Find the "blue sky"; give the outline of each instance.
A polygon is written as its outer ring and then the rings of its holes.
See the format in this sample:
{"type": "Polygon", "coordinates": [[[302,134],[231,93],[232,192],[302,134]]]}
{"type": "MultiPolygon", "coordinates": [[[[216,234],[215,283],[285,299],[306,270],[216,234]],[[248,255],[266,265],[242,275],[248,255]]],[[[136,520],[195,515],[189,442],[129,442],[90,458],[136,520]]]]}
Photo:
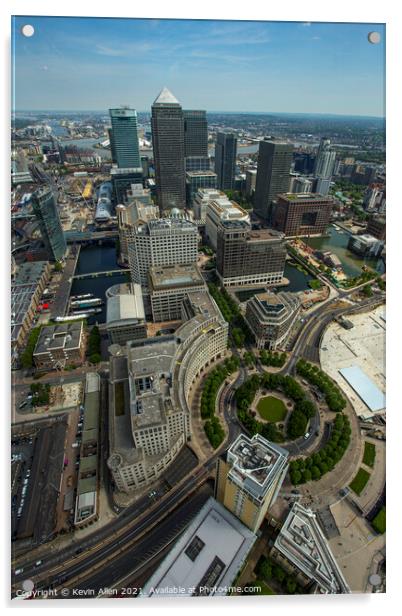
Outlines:
{"type": "Polygon", "coordinates": [[[167,86],[186,108],[199,108],[211,111],[244,111],[302,113],[328,113],[354,115],[384,116],[385,110],[385,26],[376,24],[350,24],[270,22],[115,19],[91,18],[17,17],[14,22],[12,51],[14,66],[14,109],[19,110],[105,110],[125,103],[141,111],[149,110],[153,101],[163,86],[167,86]],[[19,30],[27,22],[35,27],[35,35],[26,39],[19,30]],[[369,31],[379,31],[382,36],[381,44],[374,45],[367,41],[369,31]]]}

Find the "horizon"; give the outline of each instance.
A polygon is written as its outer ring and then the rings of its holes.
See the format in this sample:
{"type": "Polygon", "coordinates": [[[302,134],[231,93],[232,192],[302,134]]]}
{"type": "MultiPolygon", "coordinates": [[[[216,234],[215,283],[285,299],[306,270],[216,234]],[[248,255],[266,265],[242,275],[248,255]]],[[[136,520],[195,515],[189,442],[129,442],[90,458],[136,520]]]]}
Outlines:
{"type": "Polygon", "coordinates": [[[185,109],[204,109],[211,113],[252,113],[343,116],[384,119],[385,115],[385,26],[381,24],[338,23],[151,19],[15,16],[12,20],[12,57],[14,74],[13,109],[20,113],[24,110],[39,112],[48,104],[55,111],[79,112],[86,109],[98,112],[132,100],[130,107],[147,111],[165,82],[185,109]],[[368,43],[367,36],[372,29],[381,33],[381,43],[376,45],[368,43]],[[28,39],[19,31],[28,21],[35,27],[35,34],[28,39]],[[283,111],[250,111],[251,106],[278,109],[283,111]]]}

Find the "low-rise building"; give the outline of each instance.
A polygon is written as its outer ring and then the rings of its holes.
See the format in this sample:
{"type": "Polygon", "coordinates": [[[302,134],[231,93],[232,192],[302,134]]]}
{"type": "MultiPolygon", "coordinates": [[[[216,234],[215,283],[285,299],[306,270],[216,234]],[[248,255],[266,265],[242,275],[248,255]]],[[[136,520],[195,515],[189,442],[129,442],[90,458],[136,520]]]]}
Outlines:
{"type": "Polygon", "coordinates": [[[140,284],[132,284],[130,287],[130,292],[118,292],[108,297],[107,298],[106,327],[111,344],[118,344],[122,345],[131,340],[142,339],[147,335],[145,314],[141,288],[140,284]]]}
{"type": "Polygon", "coordinates": [[[194,196],[193,201],[192,208],[196,219],[206,220],[206,210],[208,203],[214,200],[221,199],[227,199],[226,194],[222,191],[217,189],[207,188],[200,188],[194,196]]]}
{"type": "Polygon", "coordinates": [[[205,281],[198,267],[194,264],[187,265],[178,265],[151,267],[149,273],[149,284],[153,321],[158,322],[181,319],[182,309],[182,302],[188,293],[205,290],[205,281]]]}
{"type": "Polygon", "coordinates": [[[329,547],[325,536],[316,517],[315,513],[296,502],[289,513],[269,555],[287,570],[295,574],[299,583],[305,587],[312,584],[312,592],[324,594],[343,594],[350,593],[350,589],[329,547]]]}
{"type": "Polygon", "coordinates": [[[100,423],[99,419],[100,407],[100,376],[96,373],[87,373],[86,380],[84,406],[82,440],[81,444],[78,474],[77,494],[75,508],[75,515],[74,522],[76,526],[84,526],[97,520],[99,508],[98,506],[99,468],[99,431],[100,423]]]}
{"type": "Polygon", "coordinates": [[[348,245],[348,249],[357,254],[361,256],[368,257],[368,256],[375,257],[380,255],[382,250],[384,246],[384,242],[371,235],[367,234],[360,235],[353,235],[349,238],[348,245]]]}
{"type": "Polygon", "coordinates": [[[229,594],[229,589],[243,565],[257,537],[233,515],[213,498],[209,498],[201,510],[195,517],[143,588],[140,596],[152,598],[162,597],[195,596],[224,596],[229,594]]]}
{"type": "Polygon", "coordinates": [[[85,339],[82,320],[74,322],[67,322],[52,326],[43,326],[38,339],[33,353],[33,357],[36,368],[43,370],[62,370],[67,366],[71,364],[78,365],[84,361],[85,353],[85,339]]]}
{"type": "Polygon", "coordinates": [[[376,216],[371,216],[368,222],[366,231],[368,235],[371,235],[376,238],[380,240],[385,240],[386,236],[386,221],[384,217],[376,216]]]}
{"type": "Polygon", "coordinates": [[[275,293],[267,292],[254,295],[247,303],[245,318],[256,339],[256,343],[258,348],[276,349],[284,344],[293,324],[296,320],[300,311],[301,304],[296,294],[284,292],[275,293]]]}
{"type": "Polygon", "coordinates": [[[230,511],[255,533],[259,529],[269,508],[274,504],[287,472],[288,468],[288,451],[257,434],[251,438],[241,433],[228,450],[225,457],[218,458],[217,464],[215,488],[215,497],[230,511]]]}

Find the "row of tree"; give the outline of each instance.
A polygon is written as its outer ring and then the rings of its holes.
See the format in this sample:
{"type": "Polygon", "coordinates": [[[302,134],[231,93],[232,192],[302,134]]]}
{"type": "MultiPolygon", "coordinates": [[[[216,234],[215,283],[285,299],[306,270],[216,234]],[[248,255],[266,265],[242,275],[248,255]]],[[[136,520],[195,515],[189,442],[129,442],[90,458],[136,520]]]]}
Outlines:
{"type": "Polygon", "coordinates": [[[38,339],[41,331],[41,327],[37,327],[32,329],[29,335],[27,343],[24,351],[21,356],[21,363],[23,368],[32,368],[34,364],[33,357],[33,353],[38,339]]]}
{"type": "Polygon", "coordinates": [[[267,582],[268,584],[271,579],[275,580],[281,587],[282,593],[293,594],[303,594],[303,588],[298,583],[294,576],[294,575],[287,573],[279,564],[265,556],[262,556],[258,562],[255,571],[257,577],[267,582]]]}
{"type": "Polygon", "coordinates": [[[324,394],[325,400],[330,410],[337,412],[342,411],[346,406],[346,401],[332,379],[324,372],[314,365],[301,359],[298,362],[296,367],[297,373],[319,389],[324,394]]]}
{"type": "Polygon", "coordinates": [[[204,427],[205,432],[209,441],[215,450],[220,445],[224,439],[224,431],[219,420],[215,415],[216,401],[217,394],[220,387],[227,377],[238,369],[240,362],[237,357],[233,356],[228,358],[221,364],[212,370],[205,380],[201,400],[201,417],[206,420],[204,427]]]}
{"type": "Polygon", "coordinates": [[[94,325],[92,328],[88,337],[87,354],[89,361],[93,364],[99,363],[101,360],[101,337],[100,332],[98,326],[94,325]]]}
{"type": "Polygon", "coordinates": [[[271,352],[264,349],[260,353],[260,360],[262,364],[266,366],[279,367],[283,367],[286,362],[287,356],[284,352],[280,353],[276,351],[271,352]]]}
{"type": "Polygon", "coordinates": [[[208,284],[209,291],[219,308],[224,318],[230,325],[230,334],[234,343],[237,348],[242,348],[246,342],[251,344],[254,340],[253,335],[243,317],[241,313],[238,305],[231,295],[227,291],[224,287],[220,289],[213,283],[208,284]]]}
{"type": "Polygon", "coordinates": [[[303,458],[299,458],[290,462],[289,469],[290,479],[293,485],[298,485],[313,480],[318,480],[329,471],[331,471],[342,458],[349,445],[351,436],[351,431],[349,419],[343,413],[339,413],[332,423],[330,438],[324,447],[310,456],[303,458]]]}

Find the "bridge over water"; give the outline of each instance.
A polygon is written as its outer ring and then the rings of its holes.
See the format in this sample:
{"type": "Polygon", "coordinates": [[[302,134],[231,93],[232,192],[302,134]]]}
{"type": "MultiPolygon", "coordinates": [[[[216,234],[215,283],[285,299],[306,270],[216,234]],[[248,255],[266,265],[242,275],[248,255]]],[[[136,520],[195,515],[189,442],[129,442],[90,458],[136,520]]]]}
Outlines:
{"type": "Polygon", "coordinates": [[[110,270],[95,272],[86,273],[74,275],[72,279],[77,280],[92,279],[104,276],[115,276],[125,274],[125,273],[129,274],[129,270],[125,269],[113,269],[115,270],[110,270]]]}

